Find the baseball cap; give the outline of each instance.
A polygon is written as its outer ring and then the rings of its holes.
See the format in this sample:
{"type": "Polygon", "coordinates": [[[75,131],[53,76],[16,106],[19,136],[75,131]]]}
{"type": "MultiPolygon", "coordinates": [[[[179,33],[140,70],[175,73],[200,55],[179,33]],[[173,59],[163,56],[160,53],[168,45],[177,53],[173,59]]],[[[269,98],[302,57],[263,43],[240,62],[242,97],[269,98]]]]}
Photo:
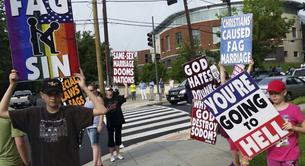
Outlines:
{"type": "Polygon", "coordinates": [[[279,93],[286,89],[286,87],[284,83],[280,80],[274,80],[272,81],[268,84],[268,86],[267,91],[270,92],[275,92],[279,93]]]}
{"type": "Polygon", "coordinates": [[[108,86],[104,89],[107,91],[113,91],[112,87],[110,86],[108,86]]]}
{"type": "Polygon", "coordinates": [[[58,79],[54,78],[52,79],[48,78],[43,81],[43,82],[41,91],[44,93],[48,94],[51,93],[62,93],[63,89],[62,91],[62,85],[60,81],[58,79]]]}

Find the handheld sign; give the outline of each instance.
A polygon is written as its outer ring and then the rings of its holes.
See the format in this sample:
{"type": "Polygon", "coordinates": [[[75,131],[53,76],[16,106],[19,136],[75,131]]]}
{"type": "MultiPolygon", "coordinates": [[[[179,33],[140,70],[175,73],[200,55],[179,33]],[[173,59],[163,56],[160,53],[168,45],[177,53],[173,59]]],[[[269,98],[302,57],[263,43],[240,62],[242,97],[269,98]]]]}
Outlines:
{"type": "Polygon", "coordinates": [[[113,82],[116,83],[129,83],[131,84],[135,82],[134,77],[134,59],[136,56],[136,52],[124,51],[114,51],[112,52],[113,56],[113,82]]]}
{"type": "Polygon", "coordinates": [[[76,77],[70,77],[66,78],[60,78],[61,83],[62,81],[63,94],[62,101],[64,105],[78,105],[83,106],[85,103],[85,99],[84,95],[83,95],[80,87],[77,82],[76,77]]]}
{"type": "Polygon", "coordinates": [[[4,0],[11,51],[12,60],[13,64],[13,68],[17,70],[21,81],[26,80],[35,80],[53,77],[63,77],[70,76],[78,71],[79,65],[75,36],[75,27],[73,22],[73,18],[71,2],[70,0],[62,0],[58,1],[52,0],[4,0]]]}
{"type": "Polygon", "coordinates": [[[237,75],[245,71],[245,65],[241,64],[238,64],[234,65],[232,73],[230,77],[231,78],[235,77],[237,75]]]}
{"type": "Polygon", "coordinates": [[[211,70],[208,63],[207,59],[204,57],[199,57],[183,65],[183,69],[184,71],[187,76],[187,80],[191,89],[193,98],[196,100],[203,100],[206,95],[210,93],[215,89],[217,88],[219,78],[214,78],[214,76],[219,77],[219,73],[215,72],[215,69],[211,70]]]}
{"type": "Polygon", "coordinates": [[[207,143],[215,145],[216,141],[217,135],[217,130],[218,124],[213,115],[207,110],[205,105],[204,105],[203,101],[197,100],[196,100],[192,108],[191,123],[191,138],[207,143]]]}
{"type": "Polygon", "coordinates": [[[205,98],[204,102],[209,110],[215,117],[219,124],[226,132],[238,148],[245,156],[252,157],[265,150],[290,134],[289,132],[282,130],[284,121],[263,92],[262,92],[248,73],[244,72],[229,80],[226,84],[219,87],[205,98]]]}
{"type": "Polygon", "coordinates": [[[245,14],[241,15],[229,17],[226,17],[222,18],[221,23],[221,34],[220,59],[221,63],[225,65],[240,64],[248,64],[252,56],[252,14],[245,14]]]}

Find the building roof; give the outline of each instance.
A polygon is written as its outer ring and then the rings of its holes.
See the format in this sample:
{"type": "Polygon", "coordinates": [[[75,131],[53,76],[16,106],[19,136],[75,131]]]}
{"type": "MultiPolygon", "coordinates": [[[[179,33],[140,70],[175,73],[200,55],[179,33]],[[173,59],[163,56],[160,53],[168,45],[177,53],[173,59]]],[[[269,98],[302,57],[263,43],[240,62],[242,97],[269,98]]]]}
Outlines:
{"type": "MultiPolygon", "coordinates": [[[[172,21],[176,18],[185,14],[185,12],[184,10],[173,14],[169,16],[156,27],[154,31],[156,35],[157,34],[159,33],[163,30],[170,25],[172,21]]],[[[285,0],[284,3],[284,5],[290,8],[292,8],[296,10],[300,10],[303,9],[303,4],[299,2],[292,0],[285,0]]],[[[191,14],[192,12],[204,9],[209,9],[219,7],[224,7],[228,4],[224,3],[221,3],[217,4],[209,5],[193,8],[188,10],[191,14]]],[[[242,1],[239,1],[235,2],[231,2],[231,6],[238,5],[242,4],[242,1]]]]}

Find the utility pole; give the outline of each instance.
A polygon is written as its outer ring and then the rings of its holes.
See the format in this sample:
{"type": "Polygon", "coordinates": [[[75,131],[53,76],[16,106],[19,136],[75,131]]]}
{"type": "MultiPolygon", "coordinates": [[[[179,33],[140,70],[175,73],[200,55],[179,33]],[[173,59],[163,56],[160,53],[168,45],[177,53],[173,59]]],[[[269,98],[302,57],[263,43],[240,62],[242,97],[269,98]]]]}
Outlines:
{"type": "Polygon", "coordinates": [[[222,3],[227,3],[228,11],[228,16],[232,16],[231,4],[231,0],[221,0],[224,2],[222,3]]]}
{"type": "Polygon", "coordinates": [[[162,99],[160,95],[159,87],[159,83],[158,68],[156,56],[156,43],[154,24],[154,18],[152,15],[152,28],[153,44],[153,50],[155,65],[156,77],[157,93],[157,100],[159,101],[163,100],[162,99]]]}
{"type": "Polygon", "coordinates": [[[191,22],[190,19],[189,12],[187,4],[187,0],[183,0],[184,4],[185,11],[187,23],[188,29],[189,38],[191,51],[192,51],[192,55],[193,57],[195,56],[194,45],[193,37],[192,32],[191,22]]]}
{"type": "Polygon", "coordinates": [[[103,96],[105,96],[105,92],[103,76],[102,68],[101,63],[101,61],[100,42],[101,44],[100,39],[99,26],[98,19],[97,4],[97,0],[93,0],[92,2],[93,10],[94,26],[95,36],[95,40],[96,56],[97,66],[98,76],[99,88],[102,95],[103,96]]]}
{"type": "Polygon", "coordinates": [[[109,59],[110,57],[109,41],[108,30],[108,26],[107,15],[106,4],[106,0],[102,0],[103,18],[104,33],[105,41],[104,40],[105,48],[105,58],[106,68],[107,82],[106,82],[108,87],[110,84],[110,78],[111,80],[109,67],[110,63],[109,59]]]}

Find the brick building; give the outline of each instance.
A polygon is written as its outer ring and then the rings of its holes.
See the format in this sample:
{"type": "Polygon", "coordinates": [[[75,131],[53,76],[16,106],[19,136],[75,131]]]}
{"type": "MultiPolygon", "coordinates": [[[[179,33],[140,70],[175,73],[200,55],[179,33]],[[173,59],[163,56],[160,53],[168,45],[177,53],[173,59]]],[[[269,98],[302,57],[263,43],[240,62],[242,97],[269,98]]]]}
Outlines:
{"type": "MultiPolygon", "coordinates": [[[[178,56],[177,52],[183,43],[184,42],[188,42],[188,32],[185,13],[186,12],[182,11],[171,15],[163,21],[155,28],[156,40],[156,47],[157,53],[161,55],[160,59],[166,66],[170,67],[172,61],[178,56]]],[[[202,49],[207,50],[214,51],[219,48],[215,45],[220,42],[220,39],[216,33],[220,31],[220,22],[217,16],[227,11],[226,3],[222,3],[218,4],[189,9],[191,23],[192,25],[192,32],[194,43],[202,49]]],[[[284,3],[284,12],[283,16],[286,17],[296,19],[290,33],[287,34],[285,39],[283,39],[283,44],[279,46],[279,47],[275,54],[270,55],[266,58],[276,61],[283,62],[304,62],[304,33],[305,25],[298,13],[302,6],[302,4],[298,2],[290,0],[286,0],[284,3]]],[[[138,52],[139,64],[141,66],[148,62],[145,57],[149,57],[149,52],[152,52],[152,48],[138,52]]],[[[232,2],[232,8],[236,8],[238,13],[243,13],[241,12],[243,6],[242,2],[232,2]]]]}

